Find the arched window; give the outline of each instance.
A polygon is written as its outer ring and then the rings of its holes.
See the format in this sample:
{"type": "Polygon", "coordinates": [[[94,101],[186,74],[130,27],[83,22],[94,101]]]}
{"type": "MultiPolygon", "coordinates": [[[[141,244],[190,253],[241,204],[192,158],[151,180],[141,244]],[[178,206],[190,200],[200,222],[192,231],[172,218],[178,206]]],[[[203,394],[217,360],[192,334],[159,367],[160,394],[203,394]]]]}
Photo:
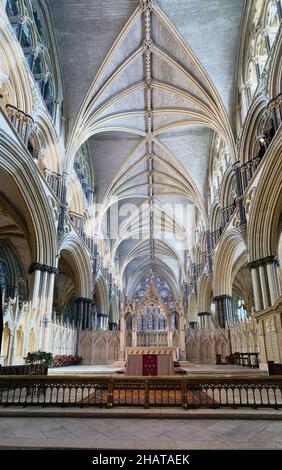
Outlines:
{"type": "Polygon", "coordinates": [[[233,309],[234,323],[236,323],[240,322],[244,320],[248,317],[248,313],[246,309],[245,302],[243,298],[235,292],[233,294],[233,309]]]}
{"type": "Polygon", "coordinates": [[[9,18],[13,18],[13,17],[17,16],[18,12],[17,1],[15,0],[7,0],[6,7],[6,11],[7,15],[9,18]]]}
{"type": "Polygon", "coordinates": [[[144,331],[163,330],[166,328],[166,324],[165,317],[161,310],[159,305],[151,304],[152,305],[145,306],[142,311],[138,316],[137,321],[137,331],[144,331]]]}
{"type": "Polygon", "coordinates": [[[27,62],[34,76],[36,82],[44,100],[47,108],[52,117],[54,113],[55,91],[55,86],[54,79],[55,75],[52,64],[51,55],[50,40],[47,33],[47,29],[41,20],[39,11],[36,6],[34,1],[28,0],[7,0],[6,12],[18,40],[23,50],[27,62]],[[18,17],[24,18],[24,22],[20,21],[18,17]]]}
{"type": "Polygon", "coordinates": [[[172,301],[172,298],[170,289],[166,282],[161,279],[160,277],[155,274],[151,275],[144,276],[137,286],[135,295],[136,301],[140,301],[144,295],[148,287],[151,277],[154,286],[159,292],[163,302],[167,304],[167,303],[172,301]]]}
{"type": "Polygon", "coordinates": [[[276,36],[279,29],[279,18],[278,11],[279,5],[272,2],[269,2],[269,5],[267,9],[265,24],[266,33],[267,33],[269,40],[270,48],[271,48],[274,42],[276,36]]]}

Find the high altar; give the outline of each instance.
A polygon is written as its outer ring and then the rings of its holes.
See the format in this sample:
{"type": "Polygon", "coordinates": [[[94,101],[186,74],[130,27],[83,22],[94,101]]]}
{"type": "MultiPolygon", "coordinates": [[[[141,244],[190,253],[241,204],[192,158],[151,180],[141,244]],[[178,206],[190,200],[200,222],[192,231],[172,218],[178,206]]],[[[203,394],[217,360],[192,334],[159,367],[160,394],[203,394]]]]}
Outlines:
{"type": "Polygon", "coordinates": [[[160,293],[156,288],[153,281],[153,277],[151,274],[146,291],[142,292],[142,298],[136,299],[131,303],[124,303],[121,305],[120,322],[120,350],[119,359],[126,361],[129,355],[171,355],[173,362],[177,359],[186,359],[185,344],[184,313],[182,305],[175,302],[165,302],[160,293]]]}

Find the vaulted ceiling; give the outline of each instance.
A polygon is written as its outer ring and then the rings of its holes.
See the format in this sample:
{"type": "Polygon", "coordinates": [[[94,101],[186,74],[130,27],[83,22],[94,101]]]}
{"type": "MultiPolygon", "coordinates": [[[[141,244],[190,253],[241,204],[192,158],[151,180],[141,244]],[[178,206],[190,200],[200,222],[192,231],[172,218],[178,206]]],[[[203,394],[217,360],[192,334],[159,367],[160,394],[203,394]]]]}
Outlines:
{"type": "Polygon", "coordinates": [[[166,277],[171,285],[179,279],[179,273],[183,272],[185,254],[193,242],[196,212],[204,223],[207,219],[206,206],[207,179],[210,145],[215,132],[225,140],[231,155],[235,152],[232,127],[234,80],[241,19],[245,0],[158,0],[154,1],[120,0],[48,0],[51,10],[63,73],[69,126],[67,149],[70,162],[82,142],[89,141],[92,151],[96,185],[97,201],[102,205],[101,214],[105,214],[112,203],[128,211],[126,204],[131,204],[130,220],[119,217],[120,234],[111,244],[112,263],[118,257],[122,274],[127,283],[137,282],[137,277],[150,268],[166,277]],[[170,208],[164,208],[163,204],[179,204],[185,212],[184,221],[170,208]],[[142,211],[132,212],[132,203],[142,207],[142,211]],[[162,212],[167,214],[165,227],[162,212]],[[136,237],[142,229],[143,237],[136,237]]]}

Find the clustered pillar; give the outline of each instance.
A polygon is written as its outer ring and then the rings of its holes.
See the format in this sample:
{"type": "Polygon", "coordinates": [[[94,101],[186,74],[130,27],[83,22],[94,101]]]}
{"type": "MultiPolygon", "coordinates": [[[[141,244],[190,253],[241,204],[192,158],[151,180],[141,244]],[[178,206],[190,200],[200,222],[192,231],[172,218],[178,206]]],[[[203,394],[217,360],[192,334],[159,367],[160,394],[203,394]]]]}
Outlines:
{"type": "Polygon", "coordinates": [[[233,324],[233,316],[232,301],[232,297],[228,295],[221,295],[213,298],[213,300],[215,304],[215,315],[217,326],[220,328],[225,328],[233,324]]]}
{"type": "Polygon", "coordinates": [[[203,329],[210,329],[211,327],[211,316],[210,312],[199,312],[198,315],[200,324],[200,328],[203,329]]]}
{"type": "Polygon", "coordinates": [[[77,326],[82,330],[89,330],[93,329],[94,325],[94,322],[92,316],[92,299],[86,298],[82,298],[82,297],[76,299],[77,309],[77,326]]]}
{"type": "Polygon", "coordinates": [[[39,263],[33,263],[30,268],[29,272],[34,275],[32,306],[34,315],[40,312],[40,334],[38,348],[49,352],[51,348],[50,339],[50,330],[52,319],[52,314],[53,298],[55,277],[58,273],[58,269],[54,267],[39,263]]]}
{"type": "Polygon", "coordinates": [[[274,256],[270,256],[257,260],[249,262],[249,268],[251,272],[254,295],[255,305],[255,310],[258,311],[266,309],[273,305],[281,294],[281,288],[279,280],[278,266],[279,266],[278,258],[274,256]]]}

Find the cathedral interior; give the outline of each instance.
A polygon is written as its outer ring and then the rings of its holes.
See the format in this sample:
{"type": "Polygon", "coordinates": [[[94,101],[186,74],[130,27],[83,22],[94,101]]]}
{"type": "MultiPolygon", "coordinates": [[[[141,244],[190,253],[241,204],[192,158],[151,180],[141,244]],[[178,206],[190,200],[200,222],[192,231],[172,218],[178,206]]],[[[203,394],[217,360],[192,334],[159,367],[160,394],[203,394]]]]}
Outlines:
{"type": "Polygon", "coordinates": [[[0,363],[2,367],[23,366],[28,353],[44,351],[56,357],[82,357],[83,366],[106,367],[115,364],[120,368],[125,366],[129,355],[171,353],[182,367],[216,370],[237,354],[242,358],[241,365],[255,365],[262,378],[266,377],[271,363],[282,369],[282,202],[282,1],[275,0],[0,0],[0,363]]]}

